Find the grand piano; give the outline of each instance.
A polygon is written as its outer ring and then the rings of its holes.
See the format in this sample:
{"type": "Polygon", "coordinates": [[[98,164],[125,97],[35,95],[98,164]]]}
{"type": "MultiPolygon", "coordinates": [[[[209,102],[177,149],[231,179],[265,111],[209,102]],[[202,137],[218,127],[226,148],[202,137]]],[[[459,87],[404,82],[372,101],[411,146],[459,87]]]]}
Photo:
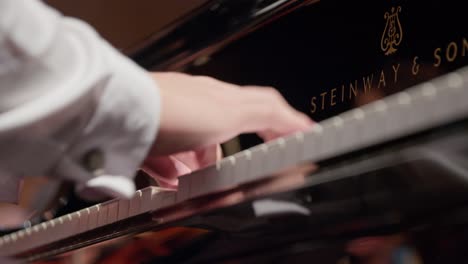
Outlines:
{"type": "MultiPolygon", "coordinates": [[[[6,233],[0,239],[0,255],[37,263],[370,263],[468,263],[468,81],[468,32],[465,3],[454,0],[403,1],[283,0],[211,0],[201,1],[174,2],[191,8],[171,6],[179,14],[156,28],[147,25],[147,31],[121,36],[109,21],[90,19],[91,8],[72,8],[62,1],[48,1],[67,14],[86,18],[124,53],[148,70],[177,71],[210,76],[233,83],[272,86],[279,90],[289,103],[318,122],[311,130],[264,143],[254,135],[242,135],[223,145],[226,158],[211,166],[181,177],[178,191],[159,188],[139,174],[139,190],[131,200],[112,200],[89,204],[68,193],[66,205],[55,211],[53,216],[32,226],[6,233]]],[[[126,11],[139,21],[151,21],[151,12],[146,9],[139,18],[132,9],[126,11]]],[[[112,16],[112,6],[108,6],[108,20],[112,16]]]]}

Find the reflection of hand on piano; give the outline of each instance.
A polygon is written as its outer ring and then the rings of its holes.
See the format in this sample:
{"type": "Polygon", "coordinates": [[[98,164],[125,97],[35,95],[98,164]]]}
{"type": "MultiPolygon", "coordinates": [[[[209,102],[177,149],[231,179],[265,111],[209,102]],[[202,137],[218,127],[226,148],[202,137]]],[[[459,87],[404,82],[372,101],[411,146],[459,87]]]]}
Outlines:
{"type": "Polygon", "coordinates": [[[419,264],[423,262],[418,252],[408,244],[409,240],[407,235],[403,233],[395,233],[397,234],[357,238],[348,242],[345,248],[346,252],[358,259],[358,263],[369,264],[375,264],[386,263],[393,264],[404,263],[419,264]]]}
{"type": "MultiPolygon", "coordinates": [[[[317,166],[310,164],[305,164],[293,167],[279,172],[274,175],[250,183],[244,184],[230,190],[223,192],[210,194],[190,201],[183,206],[183,210],[177,206],[162,212],[162,215],[167,219],[179,219],[188,216],[217,208],[226,207],[257,197],[291,189],[304,184],[306,176],[309,175],[317,169],[317,166]]],[[[157,211],[154,215],[155,219],[159,217],[157,211]]]]}
{"type": "Polygon", "coordinates": [[[313,123],[307,116],[293,109],[281,96],[276,90],[268,88],[252,87],[241,87],[206,77],[197,77],[176,73],[155,73],[154,76],[161,90],[162,108],[161,122],[158,137],[144,165],[144,170],[157,179],[160,184],[165,187],[176,187],[178,182],[177,177],[214,163],[221,157],[220,149],[217,144],[224,142],[241,133],[257,133],[267,141],[290,133],[307,129],[313,123]]]}

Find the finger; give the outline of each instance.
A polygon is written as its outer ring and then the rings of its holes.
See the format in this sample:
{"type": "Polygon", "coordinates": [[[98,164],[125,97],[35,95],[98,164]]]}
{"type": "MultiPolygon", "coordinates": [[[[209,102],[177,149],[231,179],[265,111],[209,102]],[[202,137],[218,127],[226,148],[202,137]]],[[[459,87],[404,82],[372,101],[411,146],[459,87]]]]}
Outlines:
{"type": "Polygon", "coordinates": [[[3,229],[11,229],[20,227],[23,223],[24,221],[28,219],[28,212],[23,208],[15,204],[5,203],[0,203],[0,219],[2,219],[1,223],[0,224],[0,230],[3,229]]]}
{"type": "Polygon", "coordinates": [[[177,164],[186,169],[176,171],[172,177],[177,177],[181,175],[189,173],[192,171],[200,169],[207,166],[215,163],[220,158],[221,154],[220,155],[221,150],[219,145],[216,144],[211,146],[192,151],[187,151],[174,154],[170,155],[170,160],[171,158],[173,163],[177,164]]]}
{"type": "MultiPolygon", "coordinates": [[[[180,161],[176,158],[172,156],[160,156],[156,157],[148,157],[144,164],[144,168],[146,168],[147,172],[155,174],[155,176],[160,176],[167,179],[176,179],[178,176],[189,173],[192,171],[186,164],[180,161]]],[[[149,174],[152,176],[154,175],[149,174]]]]}
{"type": "Polygon", "coordinates": [[[197,158],[198,166],[199,166],[197,169],[205,167],[213,164],[222,159],[222,152],[221,147],[219,144],[215,144],[208,147],[197,150],[195,152],[197,158]]]}
{"type": "Polygon", "coordinates": [[[165,188],[176,189],[178,185],[178,179],[176,178],[169,178],[165,177],[154,171],[149,167],[147,166],[142,166],[142,168],[141,168],[144,172],[152,177],[158,184],[158,186],[165,188]]]}
{"type": "Polygon", "coordinates": [[[241,119],[244,126],[242,132],[256,132],[268,139],[286,135],[298,131],[306,130],[312,126],[313,122],[309,117],[291,107],[277,91],[271,88],[246,87],[244,91],[244,100],[243,111],[241,119]]]}

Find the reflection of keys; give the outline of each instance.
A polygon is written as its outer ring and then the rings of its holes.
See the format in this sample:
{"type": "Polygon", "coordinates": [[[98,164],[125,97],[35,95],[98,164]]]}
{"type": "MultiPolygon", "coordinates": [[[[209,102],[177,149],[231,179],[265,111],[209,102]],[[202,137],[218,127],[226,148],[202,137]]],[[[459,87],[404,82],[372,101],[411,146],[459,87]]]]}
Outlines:
{"type": "Polygon", "coordinates": [[[351,151],[360,149],[413,133],[468,117],[468,68],[444,76],[430,82],[422,84],[384,99],[350,111],[317,124],[309,131],[297,133],[293,135],[266,143],[225,158],[214,165],[181,177],[179,183],[179,188],[177,192],[154,187],[150,187],[137,191],[131,200],[114,200],[87,208],[0,238],[0,255],[5,256],[16,254],[109,224],[133,216],[177,204],[190,199],[215,192],[231,189],[239,185],[262,179],[286,168],[304,162],[319,162],[351,151]]]}
{"type": "Polygon", "coordinates": [[[0,239],[0,255],[4,256],[11,255],[51,243],[78,234],[137,215],[169,206],[175,203],[176,192],[172,190],[163,189],[156,187],[148,187],[138,191],[131,200],[121,200],[117,199],[95,205],[73,213],[65,215],[60,217],[5,236],[0,239]]]}

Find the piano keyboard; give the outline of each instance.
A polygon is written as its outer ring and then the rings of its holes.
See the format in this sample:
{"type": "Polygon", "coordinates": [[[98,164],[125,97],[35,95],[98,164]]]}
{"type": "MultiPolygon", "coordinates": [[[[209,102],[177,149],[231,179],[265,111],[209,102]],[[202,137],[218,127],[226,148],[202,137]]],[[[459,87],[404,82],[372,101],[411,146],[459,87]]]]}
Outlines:
{"type": "Polygon", "coordinates": [[[181,177],[179,183],[179,188],[177,192],[154,187],[149,187],[138,191],[131,200],[113,200],[84,209],[4,236],[0,238],[0,256],[12,256],[91,230],[134,216],[178,204],[187,200],[212,193],[230,189],[242,184],[262,179],[288,167],[305,162],[318,162],[356,150],[453,122],[468,117],[468,67],[459,70],[364,106],[339,115],[315,125],[310,131],[301,132],[263,144],[222,159],[217,164],[181,177]]]}

